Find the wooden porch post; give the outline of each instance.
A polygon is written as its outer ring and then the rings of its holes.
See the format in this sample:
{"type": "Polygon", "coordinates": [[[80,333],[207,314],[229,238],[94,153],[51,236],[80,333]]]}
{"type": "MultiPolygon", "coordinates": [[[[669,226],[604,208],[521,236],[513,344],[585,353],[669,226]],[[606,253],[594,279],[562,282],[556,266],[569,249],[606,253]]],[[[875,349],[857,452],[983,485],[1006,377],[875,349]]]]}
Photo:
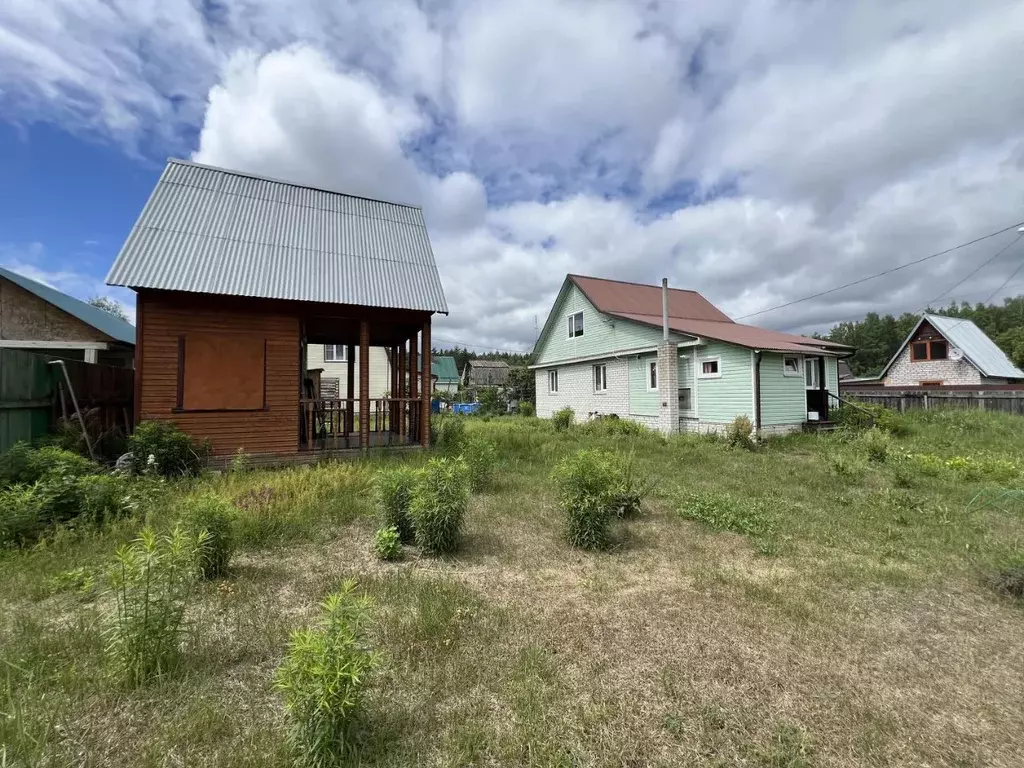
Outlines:
{"type": "Polygon", "coordinates": [[[398,359],[397,366],[398,370],[397,383],[397,395],[400,399],[398,406],[398,433],[402,443],[406,434],[406,403],[403,401],[406,396],[406,384],[407,364],[406,345],[404,341],[398,348],[398,359]]]}
{"type": "Polygon", "coordinates": [[[829,421],[829,398],[827,392],[826,370],[825,356],[821,355],[818,359],[819,373],[819,389],[823,412],[820,417],[822,421],[829,421]]]}
{"type": "Polygon", "coordinates": [[[415,430],[419,420],[419,415],[416,409],[415,399],[417,398],[418,387],[417,368],[417,336],[413,335],[409,343],[410,350],[409,355],[409,396],[410,400],[409,423],[409,428],[407,434],[410,438],[417,436],[415,430]]]}
{"type": "Polygon", "coordinates": [[[349,344],[346,349],[347,367],[347,391],[346,396],[347,400],[345,412],[345,435],[346,447],[349,447],[348,443],[350,434],[355,431],[354,422],[354,404],[352,401],[354,397],[355,369],[355,345],[349,344]]]}
{"type": "Polygon", "coordinates": [[[393,435],[398,433],[397,423],[398,411],[395,398],[399,397],[398,392],[398,347],[393,345],[390,349],[390,363],[391,375],[390,400],[388,412],[389,422],[389,427],[388,431],[393,435]]]}
{"type": "Polygon", "coordinates": [[[429,447],[431,404],[431,384],[432,380],[431,371],[431,324],[429,315],[423,325],[422,338],[422,410],[420,440],[424,448],[429,447]]]}
{"type": "Polygon", "coordinates": [[[359,391],[360,414],[359,423],[359,441],[360,449],[365,452],[369,446],[369,323],[365,319],[360,321],[359,373],[360,382],[359,391]]]}

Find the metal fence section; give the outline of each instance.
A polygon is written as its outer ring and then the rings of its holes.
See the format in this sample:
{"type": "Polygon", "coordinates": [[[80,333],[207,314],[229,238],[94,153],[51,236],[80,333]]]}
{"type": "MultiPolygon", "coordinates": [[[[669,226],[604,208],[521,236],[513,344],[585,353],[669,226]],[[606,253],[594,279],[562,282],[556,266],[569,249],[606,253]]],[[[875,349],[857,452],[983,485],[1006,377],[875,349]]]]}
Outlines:
{"type": "Polygon", "coordinates": [[[45,357],[13,349],[0,349],[0,453],[19,441],[32,442],[45,435],[50,428],[54,389],[52,373],[45,357]]]}
{"type": "Polygon", "coordinates": [[[873,389],[842,389],[841,395],[844,399],[883,406],[901,412],[916,409],[948,408],[989,410],[1024,415],[1024,390],[966,390],[924,389],[920,388],[908,389],[873,389]]]}

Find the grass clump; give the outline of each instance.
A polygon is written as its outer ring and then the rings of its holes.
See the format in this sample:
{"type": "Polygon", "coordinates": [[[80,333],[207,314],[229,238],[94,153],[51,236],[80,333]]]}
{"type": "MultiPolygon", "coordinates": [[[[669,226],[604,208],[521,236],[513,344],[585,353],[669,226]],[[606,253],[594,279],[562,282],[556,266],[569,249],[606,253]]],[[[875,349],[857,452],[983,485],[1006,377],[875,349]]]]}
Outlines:
{"type": "Polygon", "coordinates": [[[182,527],[176,527],[170,534],[161,536],[149,528],[144,529],[137,540],[117,549],[117,565],[112,575],[117,610],[109,630],[108,655],[119,677],[127,684],[135,686],[169,675],[180,662],[182,641],[186,631],[185,614],[197,575],[196,552],[203,544],[203,537],[193,538],[182,527]]]}
{"type": "Polygon", "coordinates": [[[436,419],[436,425],[434,445],[441,453],[453,455],[463,452],[467,442],[465,419],[459,416],[447,415],[436,419]]]}
{"type": "Polygon", "coordinates": [[[524,417],[534,417],[536,414],[536,409],[534,403],[530,401],[519,401],[517,408],[517,414],[524,417]]]}
{"type": "Polygon", "coordinates": [[[201,541],[196,552],[200,574],[206,579],[213,579],[225,575],[235,548],[234,526],[237,512],[230,502],[213,493],[208,493],[186,498],[182,504],[181,521],[186,532],[197,541],[201,541]]]}
{"type": "Polygon", "coordinates": [[[642,424],[628,419],[620,419],[617,415],[595,417],[581,426],[581,431],[587,435],[615,437],[620,436],[653,436],[654,432],[642,424]]]}
{"type": "Polygon", "coordinates": [[[401,559],[403,554],[402,544],[399,533],[396,527],[392,525],[380,528],[376,531],[373,541],[373,552],[379,559],[387,561],[393,561],[401,559]]]}
{"type": "Polygon", "coordinates": [[[0,546],[23,546],[36,540],[45,529],[39,498],[34,487],[20,485],[0,490],[0,546]]]}
{"type": "Polygon", "coordinates": [[[467,443],[463,456],[469,473],[470,485],[472,492],[479,492],[485,489],[491,481],[497,460],[497,452],[494,444],[489,440],[478,437],[473,437],[467,443]]]}
{"type": "Polygon", "coordinates": [[[411,543],[414,539],[414,529],[409,512],[414,489],[419,479],[419,473],[411,467],[403,465],[379,469],[373,480],[373,489],[383,528],[395,528],[402,543],[411,543]]]}
{"type": "Polygon", "coordinates": [[[858,456],[851,456],[841,452],[838,452],[828,455],[827,460],[829,471],[833,476],[846,480],[853,481],[859,480],[863,476],[867,469],[867,465],[864,459],[858,456]]]}
{"type": "Polygon", "coordinates": [[[361,705],[368,676],[378,661],[376,655],[366,647],[364,632],[370,613],[370,600],[366,595],[356,596],[356,581],[349,579],[322,603],[323,614],[317,627],[298,630],[292,633],[286,656],[274,679],[274,686],[283,696],[289,722],[287,738],[297,767],[328,768],[356,758],[358,749],[358,728],[361,705]]]}
{"type": "Polygon", "coordinates": [[[565,431],[572,427],[575,419],[575,412],[569,407],[565,407],[555,412],[552,416],[552,422],[553,426],[556,431],[565,431]]]}
{"type": "Polygon", "coordinates": [[[606,549],[611,541],[611,520],[620,489],[621,473],[612,455],[603,450],[585,449],[562,460],[552,474],[557,488],[558,502],[565,516],[565,535],[570,545],[584,549],[597,550],[606,549]]]}
{"type": "Polygon", "coordinates": [[[834,420],[843,428],[853,431],[866,430],[872,427],[896,437],[904,437],[911,433],[906,419],[899,413],[883,406],[867,403],[858,403],[854,405],[843,405],[832,412],[834,420]]]}
{"type": "Polygon", "coordinates": [[[464,517],[470,497],[470,477],[465,461],[460,457],[442,457],[429,460],[419,483],[414,488],[409,512],[414,527],[416,544],[425,552],[436,555],[454,552],[458,548],[464,517]]]}
{"type": "Polygon", "coordinates": [[[195,476],[201,471],[204,461],[209,454],[209,447],[195,442],[189,435],[179,429],[172,421],[146,421],[136,427],[128,442],[132,458],[131,463],[132,471],[136,474],[152,473],[166,477],[195,476]]]}
{"type": "Polygon", "coordinates": [[[988,587],[1001,596],[1024,602],[1024,554],[1018,553],[1002,558],[986,576],[984,580],[988,587]]]}
{"type": "Polygon", "coordinates": [[[733,447],[751,450],[756,446],[752,437],[753,429],[753,425],[750,419],[744,415],[739,415],[726,427],[726,440],[729,445],[733,447]]]}
{"type": "Polygon", "coordinates": [[[755,537],[771,535],[775,529],[775,519],[761,502],[737,498],[727,493],[695,492],[685,496],[679,508],[679,512],[683,517],[700,521],[717,530],[729,531],[755,537]]]}
{"type": "Polygon", "coordinates": [[[869,462],[885,463],[888,459],[893,446],[893,440],[889,434],[877,428],[871,428],[858,435],[855,439],[855,443],[866,455],[869,462]]]}

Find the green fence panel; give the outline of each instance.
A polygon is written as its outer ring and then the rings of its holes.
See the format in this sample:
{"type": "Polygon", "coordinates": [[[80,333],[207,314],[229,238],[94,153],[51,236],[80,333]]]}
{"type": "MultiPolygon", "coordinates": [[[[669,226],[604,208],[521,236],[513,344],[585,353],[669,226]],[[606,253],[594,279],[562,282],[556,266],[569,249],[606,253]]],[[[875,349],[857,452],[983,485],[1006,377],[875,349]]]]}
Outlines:
{"type": "Polygon", "coordinates": [[[0,453],[19,441],[33,442],[46,435],[49,429],[54,388],[53,372],[44,357],[19,350],[9,349],[0,349],[0,453]]]}

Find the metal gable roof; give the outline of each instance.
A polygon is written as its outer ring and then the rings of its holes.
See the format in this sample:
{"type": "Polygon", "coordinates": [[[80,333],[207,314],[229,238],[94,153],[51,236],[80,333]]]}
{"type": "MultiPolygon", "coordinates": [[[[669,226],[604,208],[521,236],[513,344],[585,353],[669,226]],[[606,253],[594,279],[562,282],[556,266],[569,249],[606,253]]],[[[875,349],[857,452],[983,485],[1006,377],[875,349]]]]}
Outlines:
{"type": "Polygon", "coordinates": [[[954,346],[960,348],[968,359],[986,376],[1004,378],[1024,378],[1024,372],[1015,366],[1001,349],[971,320],[930,314],[926,314],[923,319],[927,321],[954,346]]]}
{"type": "Polygon", "coordinates": [[[168,164],[106,278],[109,285],[420,310],[445,313],[449,312],[421,210],[417,207],[369,199],[172,159],[168,164]]]}
{"type": "Polygon", "coordinates": [[[458,381],[460,377],[458,371],[455,358],[451,356],[435,356],[431,358],[432,370],[432,374],[438,377],[439,381],[449,383],[458,381]]]}
{"type": "Polygon", "coordinates": [[[44,284],[34,281],[8,269],[0,267],[0,276],[9,280],[23,289],[118,341],[128,344],[135,345],[135,330],[134,326],[97,307],[72,297],[44,284]]]}

